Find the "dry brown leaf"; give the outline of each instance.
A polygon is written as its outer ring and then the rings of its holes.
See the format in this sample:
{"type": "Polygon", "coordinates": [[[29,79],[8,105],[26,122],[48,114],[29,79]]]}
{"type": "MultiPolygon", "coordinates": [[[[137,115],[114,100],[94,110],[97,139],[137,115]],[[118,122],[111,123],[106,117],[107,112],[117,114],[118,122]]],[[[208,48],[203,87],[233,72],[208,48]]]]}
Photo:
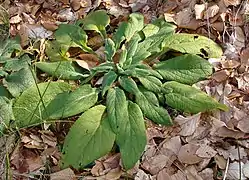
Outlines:
{"type": "Polygon", "coordinates": [[[175,19],[176,24],[181,27],[185,25],[189,24],[192,19],[193,14],[191,9],[190,8],[186,8],[176,14],[175,19]]]}
{"type": "Polygon", "coordinates": [[[177,155],[182,145],[181,142],[180,136],[176,136],[171,138],[170,139],[165,141],[162,143],[162,147],[160,148],[164,149],[168,149],[175,153],[177,155]]]}
{"type": "Polygon", "coordinates": [[[232,180],[233,180],[237,179],[246,180],[246,178],[242,172],[240,175],[240,168],[241,170],[240,165],[243,169],[244,166],[244,163],[242,162],[232,162],[234,163],[230,163],[228,168],[227,175],[227,179],[232,180]]]}
{"type": "Polygon", "coordinates": [[[245,177],[249,178],[249,161],[248,161],[244,164],[243,169],[244,170],[242,170],[245,177]]]}
{"type": "Polygon", "coordinates": [[[216,163],[220,169],[225,169],[226,167],[226,160],[223,156],[217,155],[214,157],[214,159],[216,163]]]}
{"type": "Polygon", "coordinates": [[[214,73],[213,72],[212,79],[213,79],[218,82],[222,82],[226,80],[229,76],[230,72],[229,74],[229,71],[225,70],[220,70],[222,71],[218,71],[214,73]]]}
{"type": "Polygon", "coordinates": [[[102,176],[97,177],[96,180],[119,180],[122,174],[122,171],[120,167],[116,167],[118,168],[112,169],[109,171],[108,172],[108,173],[102,176]]]}
{"type": "Polygon", "coordinates": [[[232,42],[238,52],[240,52],[240,51],[244,46],[245,48],[245,36],[243,31],[241,27],[234,27],[234,31],[230,37],[231,42],[232,42]]]}
{"type": "Polygon", "coordinates": [[[233,5],[231,6],[236,6],[240,4],[241,2],[241,0],[223,0],[225,5],[228,7],[228,6],[233,5]]]}
{"type": "Polygon", "coordinates": [[[219,10],[219,6],[215,4],[215,5],[208,7],[208,8],[204,13],[204,19],[208,19],[213,17],[218,14],[219,10]]]}
{"type": "Polygon", "coordinates": [[[192,135],[195,131],[199,122],[201,114],[202,113],[197,113],[199,114],[192,115],[194,116],[184,117],[180,115],[175,118],[175,120],[181,127],[180,135],[184,136],[188,136],[192,135]]]}
{"type": "Polygon", "coordinates": [[[231,146],[229,150],[228,149],[230,159],[233,161],[234,160],[238,160],[243,159],[246,155],[247,157],[247,153],[246,153],[244,148],[243,147],[237,148],[234,147],[236,146],[231,146]]]}
{"type": "Polygon", "coordinates": [[[22,19],[18,13],[17,15],[10,18],[9,22],[12,24],[17,24],[21,22],[22,20],[22,19]]]}
{"type": "Polygon", "coordinates": [[[210,158],[214,157],[217,153],[213,148],[208,145],[203,144],[202,143],[197,151],[196,150],[196,155],[202,158],[210,158]]]}
{"type": "Polygon", "coordinates": [[[197,174],[204,180],[213,180],[213,178],[214,174],[213,169],[209,168],[207,168],[197,174]]]}
{"type": "Polygon", "coordinates": [[[76,61],[80,67],[81,65],[81,67],[89,70],[91,69],[97,65],[99,64],[99,60],[98,57],[92,54],[80,54],[79,57],[81,60],[76,60],[76,61]]]}
{"type": "Polygon", "coordinates": [[[156,180],[163,180],[168,179],[166,180],[171,180],[171,178],[169,174],[168,173],[166,168],[165,168],[159,172],[156,177],[156,180]]]}
{"type": "Polygon", "coordinates": [[[73,171],[74,170],[69,169],[71,168],[67,168],[65,169],[64,169],[60,171],[50,174],[50,180],[75,180],[77,179],[73,171]]]}
{"type": "Polygon", "coordinates": [[[150,175],[147,174],[142,170],[140,168],[134,179],[135,180],[151,180],[150,175]]]}
{"type": "Polygon", "coordinates": [[[248,68],[249,64],[249,45],[247,48],[243,49],[240,55],[241,65],[243,66],[247,66],[248,68]]]}
{"type": "Polygon", "coordinates": [[[171,176],[171,180],[187,180],[186,174],[179,170],[178,170],[176,174],[175,172],[175,174],[171,176]]]}
{"type": "Polygon", "coordinates": [[[185,170],[186,176],[187,174],[187,179],[190,180],[203,180],[198,174],[197,170],[196,170],[195,166],[191,165],[192,166],[187,166],[187,168],[185,170]]]}
{"type": "Polygon", "coordinates": [[[204,4],[196,4],[194,8],[195,12],[195,15],[196,19],[202,19],[204,15],[204,12],[206,8],[206,5],[204,4]]]}
{"type": "Polygon", "coordinates": [[[194,144],[187,144],[183,146],[182,146],[179,152],[178,157],[179,161],[183,162],[181,163],[190,164],[194,164],[198,163],[203,159],[199,157],[196,154],[196,152],[199,148],[199,146],[194,144]]]}
{"type": "Polygon", "coordinates": [[[226,60],[221,62],[223,68],[231,69],[236,68],[239,66],[240,66],[240,62],[239,62],[235,60],[226,60]]]}

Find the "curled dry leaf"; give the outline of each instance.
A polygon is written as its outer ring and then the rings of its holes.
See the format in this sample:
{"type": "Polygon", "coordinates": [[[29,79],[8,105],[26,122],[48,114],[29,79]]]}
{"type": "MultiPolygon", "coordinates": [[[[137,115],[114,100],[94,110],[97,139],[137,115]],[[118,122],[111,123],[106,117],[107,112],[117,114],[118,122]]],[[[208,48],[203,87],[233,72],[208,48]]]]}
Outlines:
{"type": "Polygon", "coordinates": [[[82,60],[76,60],[77,64],[83,68],[90,70],[91,69],[97,65],[99,64],[99,59],[97,58],[98,57],[92,54],[80,54],[79,57],[82,60]]]}
{"type": "Polygon", "coordinates": [[[214,159],[216,163],[220,169],[225,169],[226,167],[226,159],[224,157],[217,154],[216,154],[214,158],[214,159]]]}
{"type": "Polygon", "coordinates": [[[195,131],[197,127],[197,123],[198,124],[200,119],[201,113],[197,113],[199,114],[192,115],[194,116],[184,117],[180,115],[175,118],[175,120],[181,127],[180,135],[184,136],[188,136],[192,135],[195,131]]]}
{"type": "Polygon", "coordinates": [[[202,162],[202,158],[198,157],[196,154],[196,152],[199,148],[199,146],[194,144],[187,144],[183,146],[182,146],[179,152],[178,157],[179,161],[183,162],[181,163],[190,164],[195,164],[200,162],[201,160],[202,162]]]}

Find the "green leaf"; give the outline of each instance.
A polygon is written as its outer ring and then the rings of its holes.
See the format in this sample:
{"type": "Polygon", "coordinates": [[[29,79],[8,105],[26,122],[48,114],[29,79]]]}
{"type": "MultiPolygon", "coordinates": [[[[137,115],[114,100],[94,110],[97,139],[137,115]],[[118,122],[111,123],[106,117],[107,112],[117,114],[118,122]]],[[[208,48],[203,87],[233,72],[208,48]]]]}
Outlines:
{"type": "Polygon", "coordinates": [[[166,91],[165,93],[166,103],[170,106],[178,110],[185,111],[183,112],[195,113],[202,112],[214,109],[220,109],[225,111],[229,109],[228,108],[225,104],[221,104],[214,99],[203,92],[202,91],[188,85],[185,85],[174,81],[170,81],[163,84],[163,89],[164,87],[166,91]]]}
{"type": "Polygon", "coordinates": [[[97,10],[87,15],[83,20],[83,26],[84,30],[92,30],[96,31],[101,34],[103,38],[106,38],[106,32],[105,27],[110,24],[110,19],[106,12],[107,11],[101,10],[97,10]]]}
{"type": "Polygon", "coordinates": [[[60,82],[52,82],[48,83],[44,83],[38,84],[39,92],[35,84],[23,92],[19,98],[16,101],[14,105],[13,111],[15,118],[17,127],[22,128],[24,127],[36,125],[44,122],[43,118],[42,117],[42,113],[44,110],[44,106],[46,107],[55,97],[58,94],[63,92],[68,91],[72,88],[71,87],[68,83],[60,82]],[[42,102],[41,99],[41,95],[42,97],[42,102]]]}
{"type": "Polygon", "coordinates": [[[189,54],[185,54],[187,55],[178,56],[174,58],[160,62],[160,63],[154,65],[154,69],[156,70],[162,75],[164,79],[169,80],[175,81],[187,84],[193,84],[197,82],[206,78],[212,74],[212,65],[206,60],[196,55],[189,54]]]}
{"type": "Polygon", "coordinates": [[[35,63],[36,67],[40,69],[44,72],[45,72],[50,75],[54,77],[61,78],[59,79],[72,80],[78,80],[85,77],[77,68],[73,65],[72,61],[61,61],[57,62],[53,62],[51,63],[45,62],[39,62],[35,63]]]}
{"type": "Polygon", "coordinates": [[[0,96],[0,133],[1,135],[1,131],[2,131],[7,128],[9,127],[10,120],[14,120],[14,118],[12,108],[12,101],[6,98],[7,97],[0,96]]]}
{"type": "Polygon", "coordinates": [[[21,51],[22,49],[20,43],[18,39],[8,39],[4,41],[5,42],[0,43],[0,63],[3,63],[12,58],[11,57],[11,56],[13,52],[17,51],[21,51]]]}
{"type": "Polygon", "coordinates": [[[46,44],[46,48],[45,50],[46,54],[48,57],[50,61],[64,61],[69,59],[66,54],[68,49],[68,46],[63,45],[56,41],[47,41],[46,44]]]}
{"type": "Polygon", "coordinates": [[[60,24],[58,29],[56,30],[55,35],[56,41],[60,43],[60,44],[64,46],[61,51],[64,52],[65,52],[71,47],[79,47],[83,50],[87,52],[92,52],[91,48],[87,46],[87,36],[84,30],[80,27],[76,25],[70,24],[60,24]]]}
{"type": "Polygon", "coordinates": [[[118,64],[119,66],[122,70],[123,72],[123,66],[126,61],[127,55],[127,51],[124,45],[121,49],[121,51],[118,64]]]}
{"type": "Polygon", "coordinates": [[[159,101],[156,95],[152,92],[142,87],[139,87],[140,92],[142,92],[144,96],[145,96],[149,103],[150,103],[158,107],[159,107],[159,101]]]}
{"type": "Polygon", "coordinates": [[[139,93],[140,93],[140,92],[135,81],[130,77],[124,76],[120,76],[119,81],[120,84],[123,89],[128,92],[135,95],[139,93]]]}
{"type": "Polygon", "coordinates": [[[91,73],[96,73],[109,72],[109,71],[114,69],[115,64],[112,62],[107,62],[103,63],[97,66],[92,68],[91,71],[91,73]]]}
{"type": "Polygon", "coordinates": [[[127,122],[123,127],[117,136],[116,141],[119,147],[121,153],[121,157],[124,168],[127,170],[132,168],[140,158],[145,148],[147,142],[146,137],[146,132],[143,115],[138,105],[130,101],[129,100],[128,107],[129,118],[127,122]]]}
{"type": "Polygon", "coordinates": [[[14,58],[10,59],[4,64],[4,68],[2,68],[6,71],[19,71],[20,69],[29,67],[30,63],[31,65],[31,60],[27,54],[26,54],[22,56],[18,59],[14,58]]]}
{"type": "Polygon", "coordinates": [[[144,26],[144,18],[142,14],[137,13],[134,13],[130,14],[128,22],[122,22],[115,33],[114,32],[113,39],[115,43],[116,51],[120,46],[121,42],[122,42],[126,39],[128,42],[132,38],[134,34],[142,30],[144,26]]]}
{"type": "Polygon", "coordinates": [[[117,78],[117,74],[113,71],[109,71],[108,73],[104,75],[102,85],[102,96],[104,96],[107,90],[108,91],[109,89],[115,81],[117,78]]]}
{"type": "Polygon", "coordinates": [[[162,107],[155,106],[154,104],[150,103],[150,99],[146,99],[149,98],[145,96],[145,95],[141,93],[137,95],[136,96],[136,102],[139,106],[143,112],[144,115],[149,119],[159,124],[168,125],[172,125],[172,122],[171,118],[168,113],[166,109],[162,107]]]}
{"type": "Polygon", "coordinates": [[[149,56],[154,55],[155,55],[161,52],[165,49],[163,45],[164,40],[168,37],[172,35],[174,33],[175,27],[170,24],[165,22],[166,21],[159,21],[158,25],[160,29],[158,32],[148,37],[142,42],[138,44],[137,50],[133,58],[132,59],[132,64],[137,64],[149,57],[149,56]]]}
{"type": "Polygon", "coordinates": [[[209,38],[195,34],[188,34],[182,33],[180,34],[175,34],[166,38],[164,42],[163,43],[163,47],[164,47],[177,51],[184,53],[194,54],[198,55],[202,55],[203,57],[210,58],[217,58],[221,57],[223,53],[221,47],[209,38]]]}
{"type": "Polygon", "coordinates": [[[113,41],[109,38],[107,38],[105,44],[105,50],[106,58],[108,61],[112,61],[112,59],[116,51],[115,49],[115,45],[113,41]]]}
{"type": "Polygon", "coordinates": [[[156,93],[160,93],[161,92],[161,88],[162,84],[160,80],[153,76],[148,76],[144,77],[138,77],[139,80],[145,88],[151,91],[156,93]]]}
{"type": "Polygon", "coordinates": [[[71,92],[66,92],[58,94],[47,106],[45,111],[44,112],[43,119],[58,119],[73,116],[85,111],[91,107],[97,102],[98,94],[95,88],[93,88],[88,84],[89,85],[84,85],[76,89],[75,91],[71,92]]]}
{"type": "Polygon", "coordinates": [[[10,93],[15,97],[19,96],[22,92],[31,86],[35,84],[36,81],[33,76],[30,68],[22,68],[22,69],[16,72],[14,72],[7,76],[3,81],[4,86],[6,86],[10,93]]]}
{"type": "Polygon", "coordinates": [[[107,96],[106,104],[107,108],[108,119],[114,133],[118,134],[118,133],[124,126],[125,125],[128,118],[127,102],[125,94],[123,90],[117,87],[115,88],[113,88],[109,89],[107,96]]]}
{"type": "Polygon", "coordinates": [[[63,153],[62,160],[62,167],[64,168],[70,165],[77,169],[82,168],[90,163],[95,160],[103,156],[108,153],[112,149],[115,139],[115,135],[112,131],[108,122],[107,117],[103,117],[106,108],[102,105],[98,105],[88,110],[84,113],[82,115],[74,124],[71,128],[65,140],[62,153],[63,153]]]}
{"type": "Polygon", "coordinates": [[[134,55],[137,49],[138,43],[141,39],[141,38],[137,33],[136,36],[135,34],[127,44],[126,46],[127,52],[127,54],[126,59],[124,63],[124,67],[125,69],[130,66],[132,59],[132,58],[134,55]]]}
{"type": "Polygon", "coordinates": [[[9,92],[6,88],[7,87],[5,87],[2,85],[0,85],[0,97],[3,96],[7,97],[8,98],[12,97],[11,96],[9,92]]]}

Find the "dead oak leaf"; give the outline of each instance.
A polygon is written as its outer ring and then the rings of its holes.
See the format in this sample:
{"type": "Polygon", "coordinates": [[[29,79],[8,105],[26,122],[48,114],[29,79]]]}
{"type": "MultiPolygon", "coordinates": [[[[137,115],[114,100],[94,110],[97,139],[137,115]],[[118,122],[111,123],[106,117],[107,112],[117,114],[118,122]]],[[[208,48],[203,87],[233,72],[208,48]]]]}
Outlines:
{"type": "Polygon", "coordinates": [[[198,150],[200,146],[193,144],[187,144],[183,146],[182,146],[178,154],[178,158],[182,163],[189,164],[194,164],[198,163],[202,161],[202,157],[201,159],[200,157],[196,155],[196,151],[198,150]]]}

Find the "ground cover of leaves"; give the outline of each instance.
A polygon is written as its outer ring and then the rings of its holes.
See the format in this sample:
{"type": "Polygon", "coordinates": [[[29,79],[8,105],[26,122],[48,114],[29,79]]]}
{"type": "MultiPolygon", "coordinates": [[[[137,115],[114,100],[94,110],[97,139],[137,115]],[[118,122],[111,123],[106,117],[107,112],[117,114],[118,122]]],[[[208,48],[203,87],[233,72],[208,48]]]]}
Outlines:
{"type": "MultiPolygon", "coordinates": [[[[249,63],[249,3],[244,0],[218,0],[214,1],[182,0],[92,0],[37,0],[29,1],[25,0],[15,1],[0,1],[9,13],[11,26],[10,31],[11,36],[21,35],[22,48],[34,48],[31,43],[33,39],[44,41],[44,39],[52,37],[53,33],[61,22],[70,23],[85,16],[88,12],[98,9],[106,9],[112,17],[110,25],[115,26],[132,12],[142,12],[148,22],[159,16],[164,16],[167,21],[175,23],[179,32],[198,33],[216,41],[224,50],[224,56],[219,59],[208,59],[214,67],[215,71],[211,78],[195,85],[229,107],[230,111],[226,112],[217,111],[213,113],[204,113],[186,117],[179,115],[174,119],[175,125],[171,127],[163,127],[150,122],[147,126],[147,146],[141,159],[134,168],[126,172],[122,171],[119,154],[109,154],[96,161],[94,166],[90,166],[82,171],[78,171],[69,168],[61,170],[58,164],[61,156],[57,145],[63,142],[65,134],[70,126],[70,123],[59,123],[52,129],[30,128],[20,131],[21,138],[17,140],[12,136],[0,138],[0,173],[3,180],[9,172],[15,179],[49,179],[53,180],[86,179],[102,179],[169,180],[178,180],[245,179],[249,179],[249,120],[248,116],[249,104],[249,75],[248,71],[249,63]],[[4,163],[7,157],[9,160],[9,164],[4,163]]],[[[90,68],[96,66],[96,61],[93,56],[89,57],[85,54],[80,54],[81,60],[77,63],[84,68],[90,68]]],[[[103,54],[103,43],[98,36],[91,36],[89,43],[97,53],[103,54]]],[[[37,58],[41,59],[45,56],[43,43],[37,49],[37,58]]]]}

